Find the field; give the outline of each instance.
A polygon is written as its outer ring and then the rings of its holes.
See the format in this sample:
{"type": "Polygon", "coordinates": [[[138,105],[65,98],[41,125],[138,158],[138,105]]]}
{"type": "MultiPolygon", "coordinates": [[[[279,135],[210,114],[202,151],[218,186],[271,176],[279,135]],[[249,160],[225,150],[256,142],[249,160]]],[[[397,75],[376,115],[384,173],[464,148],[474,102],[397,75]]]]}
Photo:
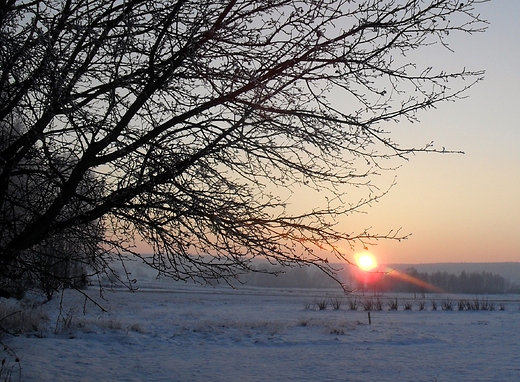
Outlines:
{"type": "Polygon", "coordinates": [[[50,318],[44,329],[39,328],[27,335],[4,336],[3,342],[15,352],[21,366],[8,356],[2,372],[10,372],[13,380],[35,381],[336,381],[520,381],[520,295],[490,296],[424,296],[402,295],[379,296],[383,310],[372,310],[369,317],[363,306],[370,296],[345,297],[339,290],[289,290],[258,288],[203,287],[156,282],[144,285],[135,293],[120,289],[105,292],[105,300],[99,299],[99,291],[88,291],[107,310],[106,314],[73,291],[65,292],[59,317],[60,296],[38,309],[50,318]],[[492,310],[470,310],[477,298],[482,306],[492,310]],[[458,311],[460,299],[466,299],[468,310],[458,311]],[[442,310],[442,305],[451,301],[453,310],[442,310]],[[390,303],[398,300],[398,310],[390,310],[390,303]],[[356,311],[349,309],[354,300],[359,304],[356,311]],[[437,303],[437,310],[432,310],[432,298],[437,303]]]}

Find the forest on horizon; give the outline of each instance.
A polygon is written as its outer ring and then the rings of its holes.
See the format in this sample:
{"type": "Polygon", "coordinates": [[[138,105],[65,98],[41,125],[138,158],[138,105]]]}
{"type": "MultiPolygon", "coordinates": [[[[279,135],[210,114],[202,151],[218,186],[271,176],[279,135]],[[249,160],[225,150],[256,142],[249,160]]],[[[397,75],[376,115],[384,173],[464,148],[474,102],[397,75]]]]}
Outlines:
{"type": "MultiPolygon", "coordinates": [[[[428,272],[420,271],[414,267],[409,267],[401,271],[377,272],[363,272],[356,269],[351,270],[345,269],[338,273],[338,279],[350,290],[380,293],[426,293],[440,291],[447,293],[466,294],[495,294],[520,293],[520,285],[499,274],[488,271],[469,271],[463,270],[459,272],[440,271],[428,272]]],[[[241,282],[248,286],[288,288],[332,288],[338,286],[337,282],[315,268],[309,267],[296,267],[284,270],[271,266],[270,271],[277,270],[281,272],[277,275],[261,273],[254,273],[241,277],[241,282]]]]}

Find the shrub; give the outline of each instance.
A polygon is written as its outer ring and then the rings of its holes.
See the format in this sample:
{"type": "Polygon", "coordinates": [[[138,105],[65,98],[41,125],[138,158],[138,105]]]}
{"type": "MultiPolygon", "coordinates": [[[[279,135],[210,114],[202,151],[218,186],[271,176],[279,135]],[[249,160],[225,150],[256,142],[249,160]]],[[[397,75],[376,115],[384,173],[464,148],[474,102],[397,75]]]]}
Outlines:
{"type": "Polygon", "coordinates": [[[471,309],[472,305],[471,304],[468,300],[462,299],[461,298],[458,302],[458,311],[467,310],[471,309]]]}
{"type": "Polygon", "coordinates": [[[392,310],[398,310],[398,301],[397,297],[394,299],[389,299],[388,301],[389,309],[392,310]]]}
{"type": "Polygon", "coordinates": [[[363,309],[366,311],[369,311],[374,310],[374,301],[371,299],[373,298],[365,298],[362,302],[363,309]]]}
{"type": "Polygon", "coordinates": [[[336,297],[337,298],[331,298],[330,303],[331,301],[331,305],[334,310],[339,310],[342,304],[342,300],[336,297]]]}
{"type": "Polygon", "coordinates": [[[48,315],[39,308],[35,307],[24,306],[19,304],[12,305],[4,304],[0,304],[0,336],[5,333],[13,334],[17,334],[35,332],[40,332],[44,331],[49,320],[48,315]]]}
{"type": "Polygon", "coordinates": [[[383,303],[381,299],[379,298],[377,298],[374,302],[374,310],[381,311],[383,308],[383,303]]]}
{"type": "Polygon", "coordinates": [[[432,310],[435,311],[437,310],[437,301],[434,299],[432,299],[431,302],[432,306],[432,310]]]}
{"type": "Polygon", "coordinates": [[[404,310],[412,310],[413,306],[413,303],[410,301],[406,301],[404,304],[404,310]]]}
{"type": "Polygon", "coordinates": [[[453,310],[453,301],[449,298],[447,298],[442,301],[442,309],[446,311],[450,311],[453,310]]]}
{"type": "Polygon", "coordinates": [[[420,300],[418,303],[418,309],[421,311],[425,310],[425,302],[424,300],[420,300]]]}
{"type": "Polygon", "coordinates": [[[61,334],[66,332],[70,332],[72,328],[72,324],[75,316],[77,312],[76,309],[72,308],[68,309],[65,313],[62,312],[60,307],[60,312],[57,319],[55,328],[54,333],[57,334],[61,334]]]}
{"type": "Polygon", "coordinates": [[[480,304],[482,310],[494,311],[495,309],[495,302],[486,300],[481,302],[481,306],[480,304]]]}
{"type": "Polygon", "coordinates": [[[2,344],[4,353],[0,357],[2,358],[0,366],[0,381],[12,381],[16,380],[20,381],[22,380],[21,373],[20,359],[16,354],[11,348],[7,346],[2,344]]]}
{"type": "Polygon", "coordinates": [[[355,297],[353,298],[349,298],[348,303],[349,305],[349,309],[354,311],[358,310],[359,304],[359,302],[357,298],[355,297]]]}
{"type": "Polygon", "coordinates": [[[323,299],[324,300],[317,301],[315,304],[318,310],[326,310],[328,305],[327,300],[323,299]]]}

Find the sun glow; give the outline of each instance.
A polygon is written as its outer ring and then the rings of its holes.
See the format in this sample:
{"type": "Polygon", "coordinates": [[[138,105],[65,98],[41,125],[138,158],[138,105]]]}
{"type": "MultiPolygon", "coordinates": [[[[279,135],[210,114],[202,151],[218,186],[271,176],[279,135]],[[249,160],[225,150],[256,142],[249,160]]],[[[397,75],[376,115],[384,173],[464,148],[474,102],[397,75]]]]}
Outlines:
{"type": "Polygon", "coordinates": [[[365,271],[369,271],[377,267],[377,262],[373,255],[369,253],[363,253],[358,256],[356,262],[359,268],[365,271]]]}

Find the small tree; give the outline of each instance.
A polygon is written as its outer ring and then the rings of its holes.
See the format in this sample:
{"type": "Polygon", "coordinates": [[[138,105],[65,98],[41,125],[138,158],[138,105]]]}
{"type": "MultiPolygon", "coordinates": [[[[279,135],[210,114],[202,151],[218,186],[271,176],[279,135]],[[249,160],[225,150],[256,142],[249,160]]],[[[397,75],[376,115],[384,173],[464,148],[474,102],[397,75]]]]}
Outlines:
{"type": "Polygon", "coordinates": [[[348,261],[348,252],[341,251],[337,243],[364,244],[378,238],[401,239],[396,231],[381,235],[363,230],[346,232],[335,225],[337,215],[349,215],[384,195],[371,181],[390,158],[402,158],[416,151],[438,151],[434,147],[402,148],[387,133],[391,122],[416,119],[416,112],[458,97],[481,77],[481,72],[439,70],[417,67],[407,54],[435,43],[443,44],[450,33],[482,31],[484,25],[474,7],[485,0],[375,1],[326,0],[300,1],[201,0],[155,1],[7,0],[0,11],[0,119],[3,131],[0,154],[0,261],[3,271],[23,262],[27,253],[51,245],[55,238],[89,235],[90,224],[101,225],[105,232],[93,253],[101,265],[107,262],[100,254],[136,254],[157,270],[176,279],[207,281],[232,278],[251,269],[251,258],[261,257],[282,265],[313,263],[333,275],[325,260],[328,252],[348,261]],[[304,192],[324,196],[303,212],[291,208],[291,196],[304,192]],[[148,258],[135,250],[135,239],[148,243],[154,255],[148,258]],[[365,189],[366,194],[358,199],[347,199],[347,185],[365,189]],[[94,194],[85,193],[82,187],[98,190],[94,194]]]}
{"type": "MultiPolygon", "coordinates": [[[[21,297],[27,289],[37,289],[42,291],[50,301],[55,292],[64,287],[71,287],[78,288],[86,286],[89,274],[95,273],[101,248],[99,244],[103,236],[103,228],[97,220],[84,224],[75,226],[63,231],[54,232],[36,244],[21,252],[17,259],[2,269],[2,277],[0,286],[5,290],[11,290],[21,297]]],[[[54,160],[54,171],[38,166],[38,160],[41,164],[46,160],[36,151],[31,160],[36,159],[33,164],[24,163],[25,171],[21,171],[10,186],[8,192],[18,203],[14,205],[12,213],[21,219],[13,219],[3,227],[7,231],[16,231],[18,226],[23,226],[23,218],[29,217],[21,212],[25,210],[19,207],[24,203],[35,211],[47,208],[56,191],[56,172],[62,171],[66,172],[68,159],[60,158],[54,160]]],[[[100,189],[93,176],[87,176],[84,183],[78,188],[83,198],[95,198],[99,196],[100,189]]],[[[62,214],[71,216],[79,212],[85,205],[80,201],[67,205],[62,214]]]]}
{"type": "Polygon", "coordinates": [[[101,237],[100,232],[91,232],[98,229],[93,223],[88,227],[81,227],[79,234],[63,233],[52,236],[43,242],[24,252],[19,265],[20,277],[19,288],[26,289],[34,288],[43,291],[49,301],[55,293],[63,288],[81,289],[87,286],[90,278],[99,266],[97,256],[99,252],[98,244],[101,237]]]}

